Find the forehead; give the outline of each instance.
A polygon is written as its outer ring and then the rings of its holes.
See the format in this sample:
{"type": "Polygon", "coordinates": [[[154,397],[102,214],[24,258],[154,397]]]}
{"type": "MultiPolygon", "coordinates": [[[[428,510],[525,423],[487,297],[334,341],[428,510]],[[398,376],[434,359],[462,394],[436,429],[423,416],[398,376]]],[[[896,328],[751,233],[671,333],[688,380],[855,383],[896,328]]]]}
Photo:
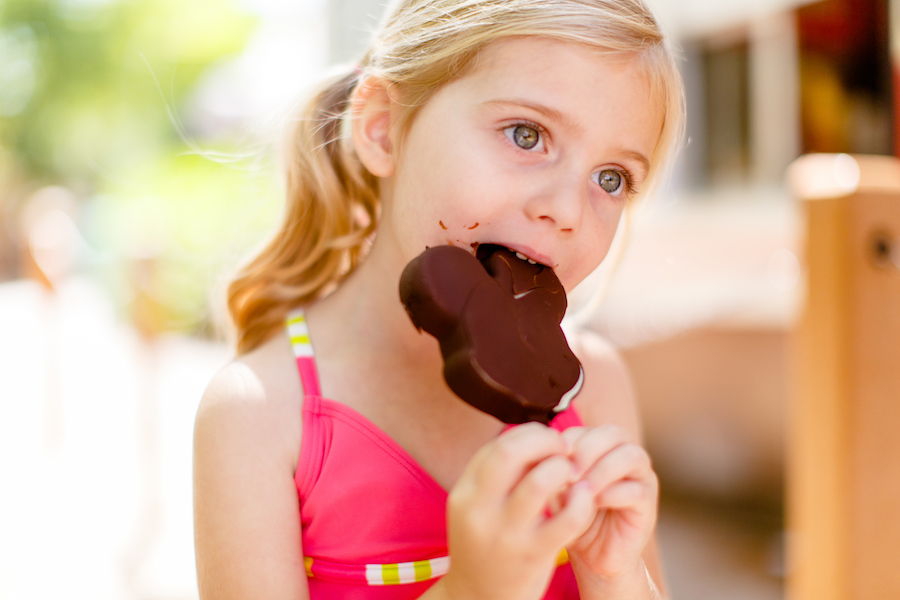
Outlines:
{"type": "Polygon", "coordinates": [[[583,133],[592,134],[602,130],[608,136],[625,137],[629,146],[640,145],[643,151],[651,152],[658,138],[663,118],[662,103],[653,92],[646,66],[634,55],[611,55],[581,44],[536,37],[518,37],[492,42],[482,49],[466,73],[450,85],[469,101],[486,102],[501,99],[521,99],[546,106],[560,112],[583,133]]]}

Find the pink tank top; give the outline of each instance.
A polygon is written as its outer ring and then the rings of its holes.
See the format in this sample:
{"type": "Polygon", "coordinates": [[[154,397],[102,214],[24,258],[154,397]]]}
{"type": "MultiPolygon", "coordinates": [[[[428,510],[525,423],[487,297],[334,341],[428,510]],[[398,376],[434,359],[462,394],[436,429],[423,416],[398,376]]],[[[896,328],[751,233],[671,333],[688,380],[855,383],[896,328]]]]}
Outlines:
{"type": "MultiPolygon", "coordinates": [[[[416,599],[448,571],[449,565],[446,535],[445,508],[448,494],[421,465],[387,434],[353,408],[321,396],[312,348],[303,313],[296,309],[287,316],[287,327],[304,391],[301,452],[294,478],[299,499],[305,568],[312,600],[392,599],[416,599]]],[[[574,576],[563,551],[544,600],[579,598],[574,576]]],[[[550,424],[559,431],[582,423],[572,407],[558,415],[550,424]]]]}

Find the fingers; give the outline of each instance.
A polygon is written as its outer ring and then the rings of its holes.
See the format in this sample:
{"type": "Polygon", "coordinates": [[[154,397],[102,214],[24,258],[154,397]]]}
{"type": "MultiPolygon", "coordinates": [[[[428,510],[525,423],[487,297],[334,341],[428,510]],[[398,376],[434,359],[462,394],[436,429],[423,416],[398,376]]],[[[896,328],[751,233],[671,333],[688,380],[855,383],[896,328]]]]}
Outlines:
{"type": "Polygon", "coordinates": [[[565,547],[584,533],[595,518],[596,510],[594,502],[594,491],[590,483],[586,481],[578,481],[569,490],[565,504],[561,510],[538,527],[538,533],[543,543],[550,547],[565,547]]]}
{"type": "Polygon", "coordinates": [[[597,505],[612,508],[631,506],[646,501],[655,500],[658,484],[649,456],[641,446],[631,441],[627,433],[619,427],[608,425],[596,428],[575,428],[565,431],[563,436],[569,446],[579,476],[590,483],[597,494],[597,505]]]}
{"type": "Polygon", "coordinates": [[[544,518],[544,510],[548,505],[552,505],[563,489],[576,480],[574,466],[568,458],[561,455],[557,455],[546,459],[531,468],[513,489],[507,504],[508,518],[517,522],[535,522],[544,518]]]}
{"type": "Polygon", "coordinates": [[[626,443],[616,447],[605,454],[585,473],[584,478],[591,482],[595,490],[603,491],[611,484],[619,480],[628,479],[641,481],[646,479],[652,474],[649,457],[640,446],[626,443]]]}
{"type": "MultiPolygon", "coordinates": [[[[448,540],[455,572],[470,580],[476,574],[501,582],[506,589],[517,585],[529,589],[540,589],[551,575],[552,561],[556,554],[572,536],[570,532],[575,529],[584,530],[588,524],[577,522],[579,506],[583,521],[590,518],[592,507],[592,495],[583,493],[550,535],[542,535],[541,525],[545,522],[544,509],[549,499],[572,480],[573,468],[565,453],[565,444],[558,432],[538,424],[526,424],[510,430],[490,442],[476,453],[450,493],[448,501],[448,540]]],[[[478,594],[477,597],[495,597],[495,594],[478,594]]]]}
{"type": "Polygon", "coordinates": [[[579,477],[595,464],[594,463],[613,449],[629,441],[626,433],[622,428],[611,425],[604,425],[599,427],[591,428],[579,427],[567,429],[562,435],[568,447],[571,457],[577,468],[579,477]]]}
{"type": "Polygon", "coordinates": [[[565,523],[577,521],[582,507],[578,502],[585,491],[591,490],[594,500],[590,503],[595,511],[597,507],[633,507],[655,501],[658,485],[648,454],[640,445],[633,443],[627,431],[617,426],[609,425],[593,428],[570,428],[561,434],[543,425],[531,423],[511,429],[483,447],[472,459],[451,496],[452,504],[478,505],[490,510],[500,510],[493,517],[507,523],[518,523],[526,527],[541,527],[550,522],[565,530],[565,523]],[[571,496],[576,488],[570,484],[583,479],[586,485],[578,487],[574,506],[570,501],[559,502],[558,497],[568,489],[571,496]],[[553,516],[548,519],[546,512],[548,506],[554,507],[553,516]]]}
{"type": "Polygon", "coordinates": [[[622,508],[627,508],[642,504],[644,501],[648,500],[648,485],[642,482],[630,480],[625,480],[612,484],[597,496],[596,501],[604,507],[613,509],[622,508]]]}
{"type": "Polygon", "coordinates": [[[502,557],[501,565],[527,565],[527,569],[500,578],[504,586],[523,581],[524,572],[545,576],[544,566],[550,565],[559,548],[589,549],[599,547],[615,554],[622,548],[643,547],[638,537],[651,530],[654,513],[650,499],[655,500],[659,487],[645,451],[619,427],[573,428],[561,433],[540,424],[526,424],[509,430],[482,447],[471,460],[450,494],[448,505],[448,538],[456,571],[467,574],[481,572],[484,565],[502,557]],[[547,511],[558,496],[557,510],[547,511]]]}
{"type": "MultiPolygon", "coordinates": [[[[543,425],[535,423],[528,423],[507,431],[480,449],[470,462],[461,480],[470,481],[473,485],[472,493],[483,496],[495,497],[498,501],[503,499],[530,468],[543,460],[555,455],[565,455],[565,445],[559,433],[543,425]]],[[[537,475],[538,479],[553,477],[544,469],[537,475]]],[[[532,484],[542,485],[540,480],[532,484]]]]}

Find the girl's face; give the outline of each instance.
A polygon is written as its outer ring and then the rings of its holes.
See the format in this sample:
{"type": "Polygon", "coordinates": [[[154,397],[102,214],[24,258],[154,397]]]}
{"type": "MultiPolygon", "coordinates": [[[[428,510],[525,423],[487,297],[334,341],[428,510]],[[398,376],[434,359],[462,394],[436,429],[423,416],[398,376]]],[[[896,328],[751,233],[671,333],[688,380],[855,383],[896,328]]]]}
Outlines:
{"type": "Polygon", "coordinates": [[[538,262],[552,266],[566,289],[571,290],[600,263],[607,253],[625,205],[644,180],[662,125],[662,109],[651,95],[645,73],[631,58],[603,56],[585,46],[539,38],[513,38],[488,45],[479,55],[477,64],[464,76],[439,89],[416,116],[395,160],[394,172],[387,182],[379,237],[389,236],[406,261],[430,246],[450,244],[470,249],[486,241],[507,246],[538,262]]]}

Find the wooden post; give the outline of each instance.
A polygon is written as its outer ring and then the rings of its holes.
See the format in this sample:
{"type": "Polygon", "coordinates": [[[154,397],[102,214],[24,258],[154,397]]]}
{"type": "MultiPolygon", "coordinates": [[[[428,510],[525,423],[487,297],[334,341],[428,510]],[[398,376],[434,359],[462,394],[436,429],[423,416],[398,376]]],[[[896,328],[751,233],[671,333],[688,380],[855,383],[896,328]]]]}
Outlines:
{"type": "Polygon", "coordinates": [[[900,387],[900,159],[892,157],[835,155],[808,155],[793,162],[788,174],[794,195],[801,201],[806,218],[806,302],[793,339],[794,358],[788,448],[788,597],[792,600],[881,600],[900,597],[900,387]]]}

